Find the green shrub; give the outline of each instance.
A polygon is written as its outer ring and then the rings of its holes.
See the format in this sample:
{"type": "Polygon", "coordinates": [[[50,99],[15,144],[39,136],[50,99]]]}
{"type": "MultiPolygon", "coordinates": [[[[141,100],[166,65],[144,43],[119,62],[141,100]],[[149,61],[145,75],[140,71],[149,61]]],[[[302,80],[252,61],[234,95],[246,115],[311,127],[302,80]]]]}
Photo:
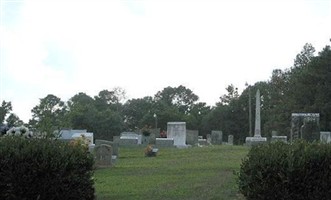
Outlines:
{"type": "Polygon", "coordinates": [[[292,144],[287,144],[280,142],[264,145],[254,146],[243,161],[238,176],[238,184],[240,192],[248,199],[321,199],[328,199],[331,195],[331,145],[318,143],[308,143],[303,141],[299,141],[292,144]]]}
{"type": "Polygon", "coordinates": [[[4,137],[0,138],[0,199],[59,199],[63,200],[68,199],[94,199],[94,180],[92,179],[94,162],[92,154],[91,156],[84,146],[78,145],[74,146],[57,140],[32,138],[28,139],[13,136],[11,137],[4,137]]]}

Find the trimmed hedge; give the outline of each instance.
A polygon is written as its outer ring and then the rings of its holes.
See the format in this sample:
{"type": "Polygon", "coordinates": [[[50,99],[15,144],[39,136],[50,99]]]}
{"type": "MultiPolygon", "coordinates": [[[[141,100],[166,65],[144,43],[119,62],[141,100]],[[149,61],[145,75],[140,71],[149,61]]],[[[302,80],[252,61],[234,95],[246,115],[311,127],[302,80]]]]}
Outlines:
{"type": "Polygon", "coordinates": [[[35,138],[25,139],[21,137],[12,136],[10,137],[4,137],[0,138],[0,199],[34,199],[38,200],[49,199],[59,199],[63,200],[70,199],[85,199],[87,200],[94,199],[94,191],[93,168],[94,162],[93,155],[89,154],[86,148],[80,145],[75,146],[61,141],[48,139],[39,139],[35,138]]]}
{"type": "Polygon", "coordinates": [[[282,142],[272,143],[264,145],[260,145],[252,147],[246,158],[242,162],[240,170],[238,174],[238,184],[240,192],[249,200],[252,199],[256,200],[261,199],[331,199],[331,145],[319,143],[308,143],[304,141],[298,141],[292,144],[286,144],[282,142]]]}

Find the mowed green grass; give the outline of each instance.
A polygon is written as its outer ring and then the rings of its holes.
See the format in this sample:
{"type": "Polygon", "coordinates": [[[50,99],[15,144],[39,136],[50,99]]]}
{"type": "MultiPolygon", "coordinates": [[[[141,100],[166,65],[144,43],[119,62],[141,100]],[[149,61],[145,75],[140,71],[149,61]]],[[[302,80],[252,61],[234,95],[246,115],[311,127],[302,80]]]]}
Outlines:
{"type": "Polygon", "coordinates": [[[234,171],[238,171],[242,160],[248,152],[248,147],[239,146],[218,145],[220,146],[193,147],[185,149],[169,148],[160,148],[157,157],[144,157],[144,147],[126,148],[120,147],[120,157],[114,167],[103,169],[97,169],[94,174],[97,199],[114,199],[118,200],[123,199],[132,199],[137,200],[142,199],[164,200],[185,199],[189,200],[212,199],[244,199],[238,192],[234,171]]]}

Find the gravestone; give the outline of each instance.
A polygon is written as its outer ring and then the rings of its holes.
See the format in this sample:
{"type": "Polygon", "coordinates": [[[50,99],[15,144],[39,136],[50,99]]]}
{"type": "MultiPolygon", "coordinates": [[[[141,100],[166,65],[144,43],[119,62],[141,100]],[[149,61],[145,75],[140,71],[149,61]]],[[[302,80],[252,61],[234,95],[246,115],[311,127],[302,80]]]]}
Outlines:
{"type": "Polygon", "coordinates": [[[99,146],[103,144],[104,144],[108,145],[112,147],[112,154],[118,157],[117,158],[119,157],[119,143],[116,143],[112,141],[104,140],[96,139],[95,142],[95,146],[99,146]]]}
{"type": "Polygon", "coordinates": [[[291,142],[297,139],[303,139],[307,141],[315,141],[320,140],[320,135],[319,120],[320,116],[319,113],[292,113],[291,118],[291,142]]]}
{"type": "Polygon", "coordinates": [[[207,134],[206,137],[206,141],[209,146],[211,143],[211,134],[207,134]]]}
{"type": "Polygon", "coordinates": [[[112,161],[113,157],[112,152],[112,147],[110,145],[104,144],[100,144],[102,145],[99,145],[94,148],[95,154],[95,163],[97,167],[108,167],[112,166],[112,161]]]}
{"type": "Polygon", "coordinates": [[[278,136],[278,132],[273,130],[271,133],[272,136],[278,136]]]}
{"type": "Polygon", "coordinates": [[[215,145],[219,145],[222,144],[222,131],[220,131],[212,130],[211,135],[211,144],[215,145]]]}
{"type": "Polygon", "coordinates": [[[137,133],[131,132],[122,132],[120,138],[120,143],[119,141],[120,146],[129,146],[141,144],[142,139],[142,135],[138,135],[137,133]]]}
{"type": "Polygon", "coordinates": [[[182,146],[186,146],[186,122],[168,122],[167,125],[167,138],[173,138],[174,140],[174,145],[178,147],[182,146]]]}
{"type": "Polygon", "coordinates": [[[281,141],[287,143],[287,136],[272,136],[271,141],[272,142],[281,141]]]}
{"type": "Polygon", "coordinates": [[[198,139],[198,145],[200,146],[204,146],[208,145],[207,140],[208,139],[198,139]]]}
{"type": "Polygon", "coordinates": [[[233,135],[228,135],[228,143],[229,145],[233,145],[233,135]]]}
{"type": "Polygon", "coordinates": [[[267,138],[261,136],[261,116],[260,112],[261,110],[260,100],[261,96],[260,97],[260,92],[261,91],[257,90],[256,95],[256,103],[255,122],[255,126],[254,137],[246,137],[246,145],[248,145],[249,146],[258,144],[267,142],[267,138]]]}
{"type": "Polygon", "coordinates": [[[174,147],[174,139],[172,138],[156,138],[155,146],[158,147],[174,147]]]}
{"type": "Polygon", "coordinates": [[[324,143],[330,143],[331,139],[331,132],[326,132],[322,131],[324,132],[320,132],[320,141],[324,143]]]}
{"type": "Polygon", "coordinates": [[[194,146],[192,145],[197,145],[198,143],[198,137],[199,131],[197,130],[186,130],[186,144],[190,145],[194,146]]]}
{"type": "Polygon", "coordinates": [[[120,136],[113,136],[113,142],[115,143],[119,143],[120,141],[120,136]]]}

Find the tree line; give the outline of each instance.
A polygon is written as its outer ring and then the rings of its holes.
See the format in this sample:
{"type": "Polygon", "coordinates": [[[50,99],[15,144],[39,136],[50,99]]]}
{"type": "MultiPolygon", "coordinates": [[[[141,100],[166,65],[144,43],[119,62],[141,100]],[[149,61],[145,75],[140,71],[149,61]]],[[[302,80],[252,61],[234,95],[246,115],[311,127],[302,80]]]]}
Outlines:
{"type": "MultiPolygon", "coordinates": [[[[310,44],[305,44],[302,50],[294,60],[293,66],[284,70],[274,69],[269,80],[247,85],[240,95],[236,86],[231,84],[226,88],[227,93],[222,96],[215,106],[209,106],[203,102],[199,102],[199,97],[191,90],[182,85],[175,87],[167,87],[158,92],[153,96],[148,96],[141,98],[130,99],[123,103],[125,92],[122,88],[115,88],[111,90],[102,90],[96,96],[92,97],[84,93],[78,93],[65,102],[58,97],[52,94],[40,99],[40,103],[31,110],[33,116],[26,125],[33,130],[45,133],[49,133],[64,128],[85,129],[94,133],[96,138],[111,140],[114,135],[118,135],[123,131],[133,131],[141,129],[146,126],[152,128],[156,127],[166,131],[167,121],[186,121],[187,129],[198,130],[200,135],[205,136],[212,130],[222,130],[225,137],[230,134],[234,135],[235,143],[241,144],[249,134],[249,102],[251,102],[251,108],[255,108],[255,93],[259,89],[261,93],[261,112],[262,136],[271,137],[271,131],[276,131],[281,135],[289,136],[290,132],[291,113],[300,112],[320,113],[320,124],[321,130],[330,131],[331,127],[331,54],[330,45],[325,46],[322,51],[315,55],[315,48],[310,44]]],[[[3,101],[0,108],[0,122],[12,126],[24,124],[13,112],[11,102],[3,101]]],[[[255,109],[251,109],[254,122],[255,109]]]]}

